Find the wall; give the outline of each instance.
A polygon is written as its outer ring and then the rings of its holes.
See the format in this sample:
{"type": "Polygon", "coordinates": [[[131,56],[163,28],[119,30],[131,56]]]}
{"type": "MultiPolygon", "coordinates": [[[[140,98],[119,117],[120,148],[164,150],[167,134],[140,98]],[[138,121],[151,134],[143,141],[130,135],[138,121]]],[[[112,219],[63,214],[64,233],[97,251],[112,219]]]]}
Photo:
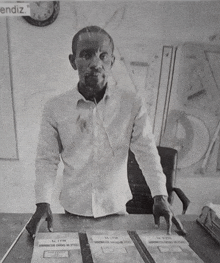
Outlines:
{"type": "MultiPolygon", "coordinates": [[[[35,210],[34,199],[34,158],[36,150],[38,132],[42,108],[48,98],[72,88],[77,82],[77,73],[73,71],[68,61],[68,56],[71,51],[71,37],[83,26],[95,24],[105,28],[112,35],[117,48],[116,52],[117,56],[116,67],[113,73],[113,80],[126,81],[139,87],[148,83],[152,88],[157,87],[160,69],[161,53],[163,46],[170,45],[181,47],[185,42],[202,43],[220,45],[219,35],[220,3],[216,2],[142,2],[135,1],[131,2],[66,2],[62,1],[60,13],[56,21],[50,26],[43,28],[34,27],[30,25],[20,17],[11,17],[7,19],[10,44],[10,51],[12,79],[19,157],[19,161],[0,160],[0,196],[1,200],[0,211],[7,212],[31,212],[35,210]],[[142,62],[142,66],[138,66],[130,62],[142,62]],[[124,78],[120,80],[121,72],[124,78]],[[149,79],[144,79],[148,73],[149,79]]],[[[177,184],[182,188],[192,201],[188,213],[198,213],[202,205],[208,201],[219,202],[219,175],[210,177],[201,175],[197,176],[186,174],[179,172],[177,184]]],[[[57,185],[52,206],[54,212],[63,211],[57,202],[59,190],[57,185]]],[[[175,199],[174,209],[177,214],[181,211],[179,201],[175,199]]],[[[62,164],[58,173],[58,186],[61,179],[62,164]]]]}

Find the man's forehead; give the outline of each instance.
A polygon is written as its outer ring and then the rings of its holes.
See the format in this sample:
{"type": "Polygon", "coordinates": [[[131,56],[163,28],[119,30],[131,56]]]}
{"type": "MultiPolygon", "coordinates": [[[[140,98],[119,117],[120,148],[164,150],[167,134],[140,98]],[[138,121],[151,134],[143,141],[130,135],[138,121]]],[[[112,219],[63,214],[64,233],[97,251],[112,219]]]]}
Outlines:
{"type": "Polygon", "coordinates": [[[110,47],[112,46],[109,38],[106,34],[99,32],[85,32],[80,34],[79,37],[77,44],[77,48],[80,47],[84,47],[88,46],[92,47],[97,48],[97,47],[102,45],[103,46],[110,47]]]}

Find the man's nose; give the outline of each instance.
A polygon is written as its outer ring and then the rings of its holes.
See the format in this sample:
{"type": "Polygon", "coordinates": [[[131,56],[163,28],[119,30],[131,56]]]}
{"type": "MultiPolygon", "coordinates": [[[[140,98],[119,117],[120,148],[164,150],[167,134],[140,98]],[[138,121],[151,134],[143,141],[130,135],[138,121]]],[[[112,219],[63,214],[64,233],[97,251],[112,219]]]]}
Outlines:
{"type": "Polygon", "coordinates": [[[102,62],[98,55],[93,55],[93,57],[91,59],[90,66],[89,64],[90,68],[95,68],[95,69],[103,67],[102,66],[102,62]]]}

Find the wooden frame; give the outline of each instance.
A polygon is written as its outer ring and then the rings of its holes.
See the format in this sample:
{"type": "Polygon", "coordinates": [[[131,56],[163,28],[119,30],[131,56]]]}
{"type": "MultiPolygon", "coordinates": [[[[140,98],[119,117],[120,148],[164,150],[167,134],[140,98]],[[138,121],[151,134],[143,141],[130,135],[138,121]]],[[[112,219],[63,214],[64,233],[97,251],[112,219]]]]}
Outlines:
{"type": "Polygon", "coordinates": [[[2,17],[0,25],[0,32],[2,37],[0,43],[0,68],[1,66],[0,73],[0,159],[13,159],[17,160],[18,158],[17,140],[16,129],[15,117],[13,101],[12,80],[11,64],[10,57],[9,44],[9,40],[7,26],[7,18],[2,17]]]}

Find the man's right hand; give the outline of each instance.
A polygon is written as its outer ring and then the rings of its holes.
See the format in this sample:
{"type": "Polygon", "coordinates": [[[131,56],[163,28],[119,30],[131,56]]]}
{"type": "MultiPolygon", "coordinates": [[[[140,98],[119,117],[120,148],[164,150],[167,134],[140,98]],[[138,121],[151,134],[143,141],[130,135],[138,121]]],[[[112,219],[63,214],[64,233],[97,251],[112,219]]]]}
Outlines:
{"type": "Polygon", "coordinates": [[[30,235],[34,238],[36,235],[43,221],[47,221],[47,226],[49,231],[52,232],[53,232],[53,219],[52,212],[50,208],[50,204],[46,203],[40,203],[36,204],[37,208],[30,221],[27,225],[26,228],[30,235]]]}

